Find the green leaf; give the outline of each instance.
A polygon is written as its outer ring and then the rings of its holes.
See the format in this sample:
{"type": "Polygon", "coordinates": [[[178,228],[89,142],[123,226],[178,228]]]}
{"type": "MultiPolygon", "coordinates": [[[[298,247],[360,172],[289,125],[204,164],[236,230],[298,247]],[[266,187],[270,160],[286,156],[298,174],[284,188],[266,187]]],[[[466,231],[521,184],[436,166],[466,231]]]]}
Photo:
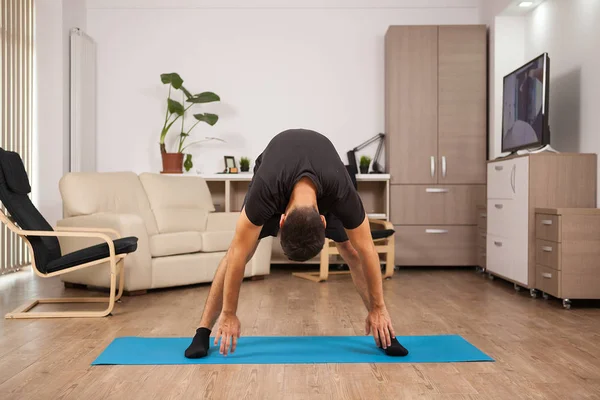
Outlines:
{"type": "Polygon", "coordinates": [[[181,86],[181,90],[183,91],[185,95],[188,100],[194,96],[183,86],[181,86]]]}
{"type": "Polygon", "coordinates": [[[182,104],[174,100],[170,99],[168,99],[168,108],[169,112],[173,114],[177,114],[181,116],[184,114],[184,108],[182,104]]]}
{"type": "Polygon", "coordinates": [[[176,73],[164,73],[162,74],[161,75],[161,82],[164,84],[171,84],[175,89],[179,89],[182,86],[183,82],[182,78],[176,73]]]}
{"type": "Polygon", "coordinates": [[[194,117],[199,121],[205,122],[210,125],[213,126],[217,123],[219,117],[215,114],[206,113],[204,114],[194,114],[194,117]]]}
{"type": "Polygon", "coordinates": [[[188,171],[193,167],[192,156],[191,154],[186,154],[186,157],[184,163],[184,168],[188,171]]]}
{"type": "Polygon", "coordinates": [[[212,92],[204,92],[202,93],[193,95],[192,97],[188,99],[188,102],[199,104],[202,103],[207,103],[211,102],[220,101],[220,97],[216,94],[212,92]]]}

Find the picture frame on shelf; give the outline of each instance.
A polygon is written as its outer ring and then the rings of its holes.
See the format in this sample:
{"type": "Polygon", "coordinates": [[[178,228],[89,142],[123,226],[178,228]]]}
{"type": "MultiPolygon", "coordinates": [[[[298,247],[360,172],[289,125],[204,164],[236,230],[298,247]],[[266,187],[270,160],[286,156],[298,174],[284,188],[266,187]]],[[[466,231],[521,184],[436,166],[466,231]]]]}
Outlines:
{"type": "Polygon", "coordinates": [[[224,156],[225,171],[223,172],[230,173],[237,173],[238,171],[236,164],[235,157],[231,156],[224,156]]]}

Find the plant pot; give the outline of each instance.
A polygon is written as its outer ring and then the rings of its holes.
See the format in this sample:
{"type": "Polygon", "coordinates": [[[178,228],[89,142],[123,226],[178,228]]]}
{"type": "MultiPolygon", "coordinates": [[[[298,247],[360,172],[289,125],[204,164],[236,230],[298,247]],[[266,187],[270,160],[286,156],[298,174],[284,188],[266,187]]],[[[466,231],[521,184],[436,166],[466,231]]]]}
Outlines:
{"type": "Polygon", "coordinates": [[[162,163],[163,169],[160,173],[167,174],[183,174],[183,163],[184,153],[161,153],[162,159],[162,163]]]}
{"type": "Polygon", "coordinates": [[[248,172],[249,170],[249,166],[243,165],[245,166],[241,166],[240,168],[242,172],[248,172]]]}
{"type": "Polygon", "coordinates": [[[369,166],[360,166],[359,169],[360,169],[360,173],[363,174],[367,174],[368,172],[369,166]]]}

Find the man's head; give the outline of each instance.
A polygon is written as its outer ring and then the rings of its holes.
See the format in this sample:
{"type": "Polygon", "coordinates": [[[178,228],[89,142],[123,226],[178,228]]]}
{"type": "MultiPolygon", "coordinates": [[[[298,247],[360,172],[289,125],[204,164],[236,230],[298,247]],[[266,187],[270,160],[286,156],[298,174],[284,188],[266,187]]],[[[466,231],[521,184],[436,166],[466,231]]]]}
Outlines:
{"type": "Polygon", "coordinates": [[[325,236],[325,218],[321,216],[316,208],[312,207],[295,207],[288,214],[282,215],[280,223],[280,233],[282,249],[288,258],[293,261],[305,261],[310,259],[317,255],[321,250],[324,244],[325,236]]]}

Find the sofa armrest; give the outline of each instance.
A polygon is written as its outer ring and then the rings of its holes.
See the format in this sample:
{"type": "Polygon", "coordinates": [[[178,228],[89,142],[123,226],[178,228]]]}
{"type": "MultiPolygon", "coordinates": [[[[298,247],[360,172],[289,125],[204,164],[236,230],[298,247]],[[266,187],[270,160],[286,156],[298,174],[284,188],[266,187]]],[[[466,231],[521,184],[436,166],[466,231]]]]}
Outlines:
{"type": "Polygon", "coordinates": [[[237,224],[238,219],[241,214],[240,212],[212,212],[208,214],[206,229],[206,231],[225,231],[229,230],[234,231],[237,224]]]}
{"type": "MultiPolygon", "coordinates": [[[[138,246],[136,251],[125,258],[125,289],[131,291],[151,288],[152,278],[151,259],[147,229],[142,217],[134,214],[102,213],[71,217],[58,221],[57,225],[59,229],[66,228],[103,228],[116,231],[121,237],[134,236],[138,238],[138,246]]],[[[62,281],[101,287],[110,287],[109,277],[105,269],[100,267],[76,271],[62,275],[62,281]]],[[[100,243],[99,239],[59,238],[62,253],[65,254],[100,243]]]]}

